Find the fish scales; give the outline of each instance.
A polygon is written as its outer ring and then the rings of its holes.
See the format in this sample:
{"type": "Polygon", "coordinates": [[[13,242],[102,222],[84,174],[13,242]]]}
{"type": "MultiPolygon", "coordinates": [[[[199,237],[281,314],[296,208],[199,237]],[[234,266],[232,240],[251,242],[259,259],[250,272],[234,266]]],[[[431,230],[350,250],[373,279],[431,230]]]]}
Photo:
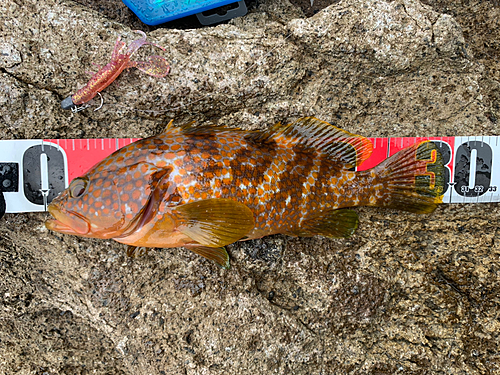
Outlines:
{"type": "MultiPolygon", "coordinates": [[[[295,225],[311,214],[315,215],[328,208],[336,209],[346,206],[349,201],[357,199],[364,203],[368,198],[369,191],[351,184],[349,189],[345,189],[345,183],[353,180],[354,172],[342,171],[339,166],[327,159],[323,159],[318,153],[305,152],[296,146],[290,149],[279,147],[274,143],[259,144],[246,140],[244,132],[225,131],[214,135],[166,134],[127,146],[124,155],[109,160],[104,164],[111,164],[108,171],[122,175],[117,182],[118,190],[113,200],[109,199],[105,202],[99,199],[99,190],[96,198],[83,208],[83,212],[96,215],[98,210],[93,209],[92,204],[101,201],[102,207],[117,210],[119,205],[116,201],[121,200],[125,209],[126,219],[132,219],[145,204],[150,193],[149,185],[139,177],[140,169],[122,168],[147,162],[158,168],[165,168],[167,164],[172,166],[168,179],[176,185],[175,204],[183,204],[209,198],[235,198],[246,205],[254,212],[257,219],[255,230],[272,232],[293,231],[295,225]],[[317,178],[312,184],[308,179],[308,175],[316,167],[321,173],[322,178],[317,178]],[[140,195],[140,190],[135,190],[135,196],[130,195],[131,190],[137,189],[138,180],[144,189],[140,195]],[[150,149],[154,145],[157,151],[145,154],[143,149],[150,149]],[[115,207],[109,207],[113,201],[115,207]]],[[[100,174],[106,166],[102,165],[96,168],[97,173],[93,177],[98,187],[108,177],[100,174]]],[[[150,170],[144,167],[143,172],[147,175],[150,170]]]]}
{"type": "Polygon", "coordinates": [[[362,205],[398,208],[420,213],[432,211],[441,200],[443,167],[438,150],[427,142],[416,148],[404,150],[377,167],[360,173],[352,170],[369,156],[372,147],[367,139],[346,132],[314,118],[305,118],[286,126],[278,125],[266,132],[254,132],[214,127],[169,127],[161,134],[132,143],[100,162],[51,204],[49,210],[55,218],[46,225],[51,229],[90,237],[111,238],[132,246],[166,247],[185,246],[221,264],[216,255],[228,260],[222,246],[237,240],[258,238],[278,232],[298,236],[323,235],[331,237],[347,237],[357,228],[358,219],[355,212],[343,208],[362,205]]]}

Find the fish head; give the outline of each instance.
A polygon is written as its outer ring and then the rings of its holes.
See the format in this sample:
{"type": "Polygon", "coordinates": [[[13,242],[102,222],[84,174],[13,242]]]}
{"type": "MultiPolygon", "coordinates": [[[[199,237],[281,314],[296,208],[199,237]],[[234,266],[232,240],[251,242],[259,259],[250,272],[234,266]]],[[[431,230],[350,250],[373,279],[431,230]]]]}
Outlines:
{"type": "MultiPolygon", "coordinates": [[[[160,209],[164,210],[164,202],[172,193],[174,188],[170,181],[169,176],[172,169],[168,167],[160,168],[154,164],[137,158],[120,158],[124,154],[129,153],[131,148],[124,148],[122,152],[112,155],[96,166],[86,174],[73,180],[67,189],[58,196],[49,204],[48,209],[53,218],[46,221],[46,227],[51,230],[80,236],[106,239],[127,237],[139,230],[147,223],[157,219],[157,214],[160,209]]],[[[167,227],[173,227],[172,222],[167,227]]]]}
{"type": "Polygon", "coordinates": [[[112,238],[120,233],[127,225],[126,218],[119,205],[119,198],[112,202],[113,198],[118,198],[118,191],[116,185],[111,181],[106,182],[101,180],[102,189],[96,189],[96,178],[93,179],[91,173],[75,179],[70,183],[68,188],[64,191],[49,204],[48,212],[53,216],[44,223],[48,229],[63,233],[86,237],[103,238],[112,238]],[[104,202],[107,200],[111,207],[106,207],[104,202]]]}

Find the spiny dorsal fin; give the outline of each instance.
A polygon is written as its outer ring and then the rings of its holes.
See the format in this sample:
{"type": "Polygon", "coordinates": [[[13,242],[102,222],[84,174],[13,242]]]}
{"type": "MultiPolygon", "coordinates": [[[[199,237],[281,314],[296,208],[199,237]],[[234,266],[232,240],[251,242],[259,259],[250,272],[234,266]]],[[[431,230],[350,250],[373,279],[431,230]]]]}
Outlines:
{"type": "Polygon", "coordinates": [[[267,131],[251,134],[247,138],[256,142],[261,142],[274,141],[283,147],[290,147],[299,146],[303,148],[310,148],[327,155],[330,159],[341,163],[347,168],[358,166],[369,157],[372,151],[372,144],[367,138],[347,132],[319,119],[312,117],[304,117],[288,125],[277,124],[267,131]]]}
{"type": "Polygon", "coordinates": [[[173,124],[174,120],[172,119],[171,119],[165,128],[163,132],[167,132],[171,130],[173,128],[173,124]]]}
{"type": "Polygon", "coordinates": [[[210,124],[208,125],[192,126],[193,122],[187,125],[182,126],[182,133],[188,135],[194,135],[211,134],[219,132],[230,131],[234,132],[243,131],[242,129],[236,128],[229,128],[222,125],[218,125],[210,124]]]}
{"type": "Polygon", "coordinates": [[[195,122],[196,121],[192,121],[188,123],[181,126],[174,126],[174,121],[175,120],[171,119],[161,134],[176,134],[180,133],[184,131],[184,129],[192,127],[192,126],[195,122]]]}
{"type": "Polygon", "coordinates": [[[235,131],[233,132],[245,131],[239,128],[229,128],[223,125],[209,124],[195,126],[196,121],[192,121],[182,125],[177,126],[173,126],[173,120],[171,120],[164,129],[163,133],[181,133],[187,135],[208,135],[219,132],[228,131],[235,131]]]}

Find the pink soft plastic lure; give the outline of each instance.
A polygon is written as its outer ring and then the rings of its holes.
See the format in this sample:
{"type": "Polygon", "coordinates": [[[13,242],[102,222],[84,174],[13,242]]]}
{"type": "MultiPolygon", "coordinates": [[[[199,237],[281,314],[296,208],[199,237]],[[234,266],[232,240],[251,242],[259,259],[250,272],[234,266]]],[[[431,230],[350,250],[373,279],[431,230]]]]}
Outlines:
{"type": "Polygon", "coordinates": [[[117,40],[111,57],[111,61],[93,75],[89,82],[82,88],[72,95],[62,101],[61,105],[63,109],[70,109],[75,112],[87,107],[82,105],[88,102],[92,99],[108,86],[120,75],[122,71],[128,68],[134,67],[149,75],[160,78],[166,76],[171,70],[164,57],[154,55],[149,57],[148,61],[131,61],[130,58],[141,46],[150,44],[164,50],[161,46],[146,41],[146,34],[138,29],[134,31],[142,35],[142,37],[132,42],[125,51],[126,43],[122,42],[119,36],[117,40]]]}

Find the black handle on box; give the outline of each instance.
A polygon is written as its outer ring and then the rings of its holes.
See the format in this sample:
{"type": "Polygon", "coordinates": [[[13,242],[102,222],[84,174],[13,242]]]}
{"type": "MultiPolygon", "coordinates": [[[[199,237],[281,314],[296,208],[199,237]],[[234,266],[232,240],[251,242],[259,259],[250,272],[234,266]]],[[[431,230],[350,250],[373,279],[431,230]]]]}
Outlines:
{"type": "MultiPolygon", "coordinates": [[[[227,10],[226,13],[221,15],[216,13],[209,15],[205,15],[206,12],[197,13],[196,15],[200,23],[205,26],[215,24],[227,20],[234,18],[239,17],[246,15],[247,11],[245,0],[241,0],[236,3],[230,5],[236,4],[235,8],[227,10]]],[[[223,7],[219,7],[218,9],[223,7]]]]}

